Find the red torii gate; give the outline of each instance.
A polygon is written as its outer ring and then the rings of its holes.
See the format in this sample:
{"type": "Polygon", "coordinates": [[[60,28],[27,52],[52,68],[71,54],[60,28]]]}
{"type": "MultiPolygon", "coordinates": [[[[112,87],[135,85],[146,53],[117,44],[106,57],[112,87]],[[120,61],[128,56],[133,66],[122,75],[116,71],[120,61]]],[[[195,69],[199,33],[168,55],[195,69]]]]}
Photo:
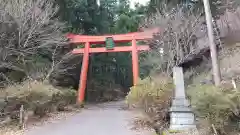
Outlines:
{"type": "Polygon", "coordinates": [[[159,32],[159,30],[157,29],[151,29],[153,30],[149,30],[142,32],[137,32],[125,34],[114,35],[94,36],[79,35],[69,34],[67,36],[71,43],[77,44],[81,43],[85,44],[84,49],[75,49],[71,52],[74,54],[84,54],[83,57],[82,67],[81,72],[79,84],[78,97],[78,102],[81,103],[84,101],[86,85],[88,68],[89,62],[89,54],[92,53],[97,53],[118,52],[132,52],[132,61],[133,81],[133,85],[136,85],[138,80],[139,74],[138,52],[139,51],[145,51],[149,50],[149,46],[145,45],[137,46],[137,41],[142,40],[152,39],[154,33],[159,32]],[[114,43],[123,43],[132,42],[131,46],[125,46],[109,48],[103,47],[95,48],[91,48],[91,44],[105,44],[107,39],[111,38],[114,43]]]}

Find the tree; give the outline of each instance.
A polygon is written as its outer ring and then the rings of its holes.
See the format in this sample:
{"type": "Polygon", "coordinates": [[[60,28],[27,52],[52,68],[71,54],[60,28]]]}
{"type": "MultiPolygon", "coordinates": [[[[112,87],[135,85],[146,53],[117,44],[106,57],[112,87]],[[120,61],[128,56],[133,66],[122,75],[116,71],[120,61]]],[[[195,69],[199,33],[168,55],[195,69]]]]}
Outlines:
{"type": "MultiPolygon", "coordinates": [[[[195,58],[195,54],[198,54],[200,50],[205,50],[206,46],[197,42],[197,38],[202,38],[201,35],[205,35],[207,31],[201,30],[202,23],[206,20],[200,15],[196,15],[190,10],[186,12],[183,9],[183,7],[177,7],[176,10],[162,9],[162,13],[156,14],[153,18],[149,19],[150,23],[147,19],[145,23],[148,27],[158,27],[161,29],[161,33],[157,34],[150,43],[151,49],[152,47],[151,51],[141,58],[141,66],[147,70],[150,70],[154,74],[159,73],[163,73],[171,75],[173,67],[178,65],[190,59],[195,58]]],[[[199,62],[197,59],[195,62],[199,62]]],[[[200,56],[203,57],[205,56],[200,56]]],[[[191,66],[193,65],[188,65],[191,66]]]]}
{"type": "MultiPolygon", "coordinates": [[[[71,32],[85,34],[96,35],[109,34],[126,33],[130,32],[137,31],[143,15],[145,15],[146,7],[137,4],[135,9],[130,9],[130,0],[100,0],[100,5],[97,4],[95,0],[67,0],[59,1],[61,0],[56,0],[56,4],[60,6],[60,10],[58,14],[62,20],[67,22],[68,26],[67,32],[71,32]]],[[[90,89],[96,86],[91,84],[100,85],[101,89],[105,89],[110,87],[114,83],[119,84],[125,87],[130,87],[132,83],[132,75],[131,54],[129,53],[105,53],[101,54],[91,54],[89,69],[90,69],[88,77],[89,82],[95,82],[89,84],[88,90],[92,90],[90,89]],[[94,68],[94,71],[90,70],[94,68]]],[[[98,46],[105,46],[103,45],[95,45],[98,46]]],[[[80,74],[75,74],[78,76],[80,74]]],[[[79,77],[72,77],[77,78],[79,77]]]]}
{"type": "Polygon", "coordinates": [[[109,33],[111,33],[111,29],[115,24],[116,19],[117,5],[117,0],[101,0],[100,3],[101,3],[99,8],[100,10],[100,15],[98,17],[98,22],[99,22],[97,27],[100,34],[109,33]]]}
{"type": "MultiPolygon", "coordinates": [[[[162,9],[166,7],[162,7],[165,5],[170,9],[177,6],[177,5],[188,8],[194,9],[194,10],[198,15],[199,13],[199,11],[204,14],[204,9],[203,11],[204,6],[203,5],[203,1],[201,0],[151,0],[148,6],[148,11],[150,14],[158,12],[159,11],[160,13],[162,9]]],[[[239,3],[239,1],[237,0],[209,0],[211,8],[212,13],[214,18],[216,18],[220,15],[224,13],[226,9],[232,9],[236,7],[239,3]]]]}
{"type": "Polygon", "coordinates": [[[70,32],[79,33],[79,32],[87,34],[95,34],[96,32],[96,24],[98,21],[97,15],[99,15],[99,8],[96,2],[96,0],[55,0],[56,4],[60,6],[60,11],[59,9],[58,15],[61,19],[62,21],[66,21],[68,25],[68,27],[67,31],[70,32]]]}
{"type": "Polygon", "coordinates": [[[60,16],[62,20],[68,22],[68,30],[69,32],[89,34],[100,34],[109,33],[111,28],[114,24],[117,6],[117,0],[102,0],[100,1],[100,5],[99,7],[96,0],[56,0],[56,3],[60,6],[60,10],[58,15],[60,16]]]}
{"type": "Polygon", "coordinates": [[[56,61],[59,55],[63,56],[60,50],[65,43],[64,33],[63,35],[62,31],[65,25],[58,20],[55,16],[58,9],[57,7],[54,7],[53,3],[46,0],[0,0],[1,21],[0,40],[1,44],[0,49],[1,54],[0,59],[1,64],[0,69],[3,74],[8,74],[5,76],[9,76],[13,75],[16,80],[16,76],[21,79],[24,77],[26,77],[35,79],[43,76],[37,73],[41,73],[47,72],[48,68],[51,64],[52,61],[56,61]]]}

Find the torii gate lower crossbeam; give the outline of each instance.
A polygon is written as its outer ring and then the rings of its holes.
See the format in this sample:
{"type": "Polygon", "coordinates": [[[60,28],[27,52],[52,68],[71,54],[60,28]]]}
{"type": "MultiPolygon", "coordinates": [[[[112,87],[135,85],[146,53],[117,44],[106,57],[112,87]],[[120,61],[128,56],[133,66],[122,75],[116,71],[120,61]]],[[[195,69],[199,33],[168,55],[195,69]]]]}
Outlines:
{"type": "Polygon", "coordinates": [[[150,31],[144,32],[140,32],[125,34],[120,35],[102,36],[93,36],[73,35],[68,35],[68,39],[69,38],[71,43],[84,43],[84,49],[74,49],[71,53],[78,54],[83,54],[83,57],[82,66],[79,84],[78,98],[78,102],[81,103],[84,101],[86,85],[87,81],[87,77],[89,62],[89,54],[92,53],[99,53],[120,52],[131,52],[132,54],[132,61],[133,81],[133,85],[136,85],[138,80],[139,74],[138,51],[145,51],[149,50],[149,46],[145,45],[137,46],[137,40],[151,39],[153,35],[153,33],[158,31],[158,29],[155,29],[150,31]],[[110,49],[101,47],[99,48],[91,48],[91,44],[102,44],[106,42],[106,38],[108,38],[111,37],[115,43],[126,42],[131,42],[131,46],[114,47],[110,49]]]}

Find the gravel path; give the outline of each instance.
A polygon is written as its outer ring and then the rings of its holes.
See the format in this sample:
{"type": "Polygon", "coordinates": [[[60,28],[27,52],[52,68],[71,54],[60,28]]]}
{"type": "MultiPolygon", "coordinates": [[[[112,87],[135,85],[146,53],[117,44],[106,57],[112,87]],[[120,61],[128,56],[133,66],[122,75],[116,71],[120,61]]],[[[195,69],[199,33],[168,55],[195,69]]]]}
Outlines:
{"type": "Polygon", "coordinates": [[[120,108],[124,106],[124,102],[110,102],[112,103],[108,103],[97,105],[88,106],[88,107],[79,113],[69,117],[68,118],[64,120],[60,120],[56,122],[47,124],[39,127],[33,128],[25,132],[25,135],[154,135],[153,132],[145,130],[139,131],[135,131],[130,129],[134,126],[129,122],[132,122],[135,115],[135,113],[131,111],[122,109],[120,108]]]}

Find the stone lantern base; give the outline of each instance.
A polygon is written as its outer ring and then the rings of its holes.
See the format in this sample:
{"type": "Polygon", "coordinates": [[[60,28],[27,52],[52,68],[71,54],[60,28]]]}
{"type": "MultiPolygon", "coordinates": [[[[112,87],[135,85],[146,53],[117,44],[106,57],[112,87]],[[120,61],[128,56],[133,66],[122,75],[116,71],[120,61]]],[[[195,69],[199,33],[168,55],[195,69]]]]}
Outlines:
{"type": "Polygon", "coordinates": [[[191,109],[190,109],[188,100],[187,100],[184,98],[178,98],[173,100],[172,106],[170,110],[170,129],[168,130],[180,131],[184,131],[189,130],[196,129],[195,118],[194,114],[191,109]]]}

